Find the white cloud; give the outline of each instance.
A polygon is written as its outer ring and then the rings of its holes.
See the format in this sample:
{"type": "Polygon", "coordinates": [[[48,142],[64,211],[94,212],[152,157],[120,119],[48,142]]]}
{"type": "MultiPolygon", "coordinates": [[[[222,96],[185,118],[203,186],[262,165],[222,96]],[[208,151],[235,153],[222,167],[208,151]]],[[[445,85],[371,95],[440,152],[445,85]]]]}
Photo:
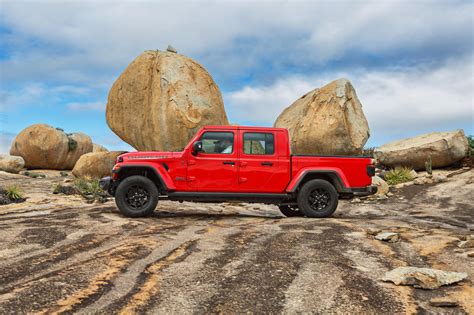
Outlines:
{"type": "Polygon", "coordinates": [[[104,111],[105,109],[105,104],[102,102],[87,102],[83,103],[70,103],[66,104],[66,107],[74,111],[90,111],[88,110],[95,111],[104,111]]]}
{"type": "Polygon", "coordinates": [[[45,101],[49,104],[60,102],[63,96],[73,97],[88,95],[91,91],[90,89],[82,86],[62,85],[48,87],[40,83],[30,83],[23,86],[23,87],[17,90],[12,89],[8,90],[1,86],[0,89],[0,110],[6,111],[14,109],[19,106],[23,106],[27,105],[34,106],[44,105],[45,101]]]}
{"type": "Polygon", "coordinates": [[[224,97],[229,115],[234,121],[244,121],[251,124],[271,126],[282,110],[308,91],[324,85],[337,78],[346,77],[351,80],[363,105],[363,109],[369,122],[372,135],[376,142],[382,139],[394,139],[404,136],[409,136],[423,132],[448,130],[464,126],[471,127],[465,132],[473,132],[474,116],[474,79],[473,75],[474,67],[474,59],[470,57],[462,60],[450,61],[439,67],[433,68],[426,67],[389,69],[383,71],[355,72],[351,74],[342,72],[334,73],[327,73],[321,76],[293,77],[283,78],[268,86],[244,87],[237,91],[226,93],[224,97]]]}
{"type": "Polygon", "coordinates": [[[9,154],[11,144],[15,136],[14,134],[0,131],[0,154],[9,154]]]}
{"type": "Polygon", "coordinates": [[[302,66],[306,64],[323,64],[327,61],[360,54],[366,54],[380,57],[386,54],[392,56],[408,51],[431,59],[435,54],[472,52],[473,3],[468,1],[463,2],[423,1],[366,1],[362,2],[346,1],[329,2],[323,1],[211,1],[202,2],[182,1],[119,1],[7,1],[2,1],[2,22],[16,34],[2,38],[7,45],[13,43],[17,48],[3,64],[2,68],[5,78],[40,77],[47,75],[56,78],[83,82],[89,80],[92,73],[96,78],[117,73],[142,51],[148,49],[164,49],[169,42],[182,53],[197,57],[203,62],[223,71],[245,71],[266,58],[278,63],[302,66]]]}

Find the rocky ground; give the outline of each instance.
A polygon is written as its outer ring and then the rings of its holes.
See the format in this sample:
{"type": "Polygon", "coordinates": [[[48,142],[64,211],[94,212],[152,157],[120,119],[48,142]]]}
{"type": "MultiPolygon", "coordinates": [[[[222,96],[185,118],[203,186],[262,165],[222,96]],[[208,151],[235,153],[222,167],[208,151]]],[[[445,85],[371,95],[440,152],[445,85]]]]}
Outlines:
{"type": "Polygon", "coordinates": [[[469,170],[451,177],[444,183],[403,187],[397,190],[386,200],[354,202],[342,201],[334,217],[327,219],[283,218],[275,206],[256,204],[211,204],[160,202],[155,215],[148,218],[132,219],[121,216],[112,200],[102,204],[87,204],[80,197],[51,194],[52,184],[64,180],[57,172],[46,172],[46,179],[0,173],[0,186],[19,185],[29,198],[25,203],[0,206],[0,313],[59,313],[66,312],[89,313],[93,312],[114,313],[148,312],[153,313],[241,313],[245,312],[288,313],[306,312],[365,313],[474,313],[474,248],[458,247],[459,243],[474,234],[473,214],[474,170],[469,170]],[[466,272],[469,277],[460,283],[431,290],[426,290],[380,281],[387,271],[400,266],[430,267],[444,270],[466,272]],[[376,240],[373,234],[380,230],[400,233],[400,241],[392,243],[376,240]],[[432,305],[433,298],[443,298],[455,306],[447,308],[432,305]]]}

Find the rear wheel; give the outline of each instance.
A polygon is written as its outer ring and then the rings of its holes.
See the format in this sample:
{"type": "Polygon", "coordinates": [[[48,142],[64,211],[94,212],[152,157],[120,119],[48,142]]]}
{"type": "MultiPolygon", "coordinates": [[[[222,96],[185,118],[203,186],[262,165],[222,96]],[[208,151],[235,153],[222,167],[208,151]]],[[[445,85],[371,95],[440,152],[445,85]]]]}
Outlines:
{"type": "Polygon", "coordinates": [[[332,184],[327,181],[319,179],[314,179],[304,184],[298,195],[298,207],[305,216],[319,218],[328,217],[332,215],[336,209],[338,204],[338,193],[332,184]]]}
{"type": "Polygon", "coordinates": [[[118,186],[115,193],[115,198],[116,204],[122,214],[129,217],[141,217],[151,215],[154,211],[158,202],[159,194],[157,187],[149,178],[137,175],[125,178],[118,186]]]}
{"type": "Polygon", "coordinates": [[[297,205],[280,205],[278,206],[282,214],[286,216],[287,217],[292,217],[303,216],[302,212],[298,209],[297,205]]]}

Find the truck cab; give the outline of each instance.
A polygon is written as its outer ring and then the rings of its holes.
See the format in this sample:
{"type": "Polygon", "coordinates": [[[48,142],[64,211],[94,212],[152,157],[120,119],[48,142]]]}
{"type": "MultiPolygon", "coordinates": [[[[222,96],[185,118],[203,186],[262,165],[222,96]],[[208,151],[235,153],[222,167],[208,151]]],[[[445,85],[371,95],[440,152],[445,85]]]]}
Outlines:
{"type": "Polygon", "coordinates": [[[292,155],[290,151],[288,131],[282,128],[249,127],[235,126],[208,126],[200,129],[182,152],[131,152],[119,156],[113,169],[113,177],[101,179],[101,186],[115,196],[117,205],[122,213],[131,217],[149,215],[155,210],[158,200],[217,202],[236,201],[269,203],[278,205],[283,214],[289,216],[328,217],[336,210],[339,197],[369,194],[376,192],[370,181],[375,171],[371,158],[361,157],[331,156],[310,156],[292,155]]]}

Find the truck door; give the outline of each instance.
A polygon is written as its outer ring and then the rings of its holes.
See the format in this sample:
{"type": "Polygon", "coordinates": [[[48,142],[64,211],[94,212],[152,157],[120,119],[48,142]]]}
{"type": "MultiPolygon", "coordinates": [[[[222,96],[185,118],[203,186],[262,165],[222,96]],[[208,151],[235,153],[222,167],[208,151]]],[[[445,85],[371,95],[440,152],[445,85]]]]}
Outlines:
{"type": "Polygon", "coordinates": [[[259,132],[239,130],[239,138],[242,145],[241,147],[238,179],[240,192],[279,193],[283,191],[288,183],[289,177],[289,173],[285,163],[279,161],[277,141],[280,140],[276,136],[276,132],[259,132]]]}
{"type": "Polygon", "coordinates": [[[238,172],[237,131],[207,131],[202,134],[199,140],[203,145],[203,152],[199,152],[196,156],[190,154],[188,160],[187,180],[190,188],[195,188],[196,191],[211,192],[229,192],[238,191],[238,187],[237,176],[238,172]]]}

